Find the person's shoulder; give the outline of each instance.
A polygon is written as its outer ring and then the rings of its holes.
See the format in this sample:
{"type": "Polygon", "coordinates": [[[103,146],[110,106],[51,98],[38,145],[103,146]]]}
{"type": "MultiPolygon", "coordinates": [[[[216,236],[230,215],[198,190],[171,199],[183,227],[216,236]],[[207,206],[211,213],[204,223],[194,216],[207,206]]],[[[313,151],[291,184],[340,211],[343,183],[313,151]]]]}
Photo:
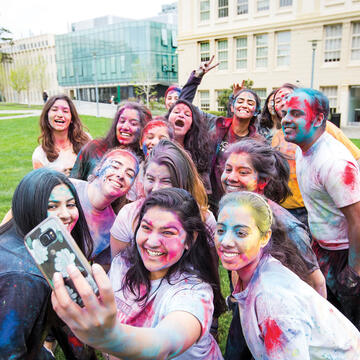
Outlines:
{"type": "Polygon", "coordinates": [[[41,158],[41,159],[45,156],[46,158],[46,155],[41,145],[38,145],[34,150],[32,156],[33,160],[35,158],[41,158]]]}

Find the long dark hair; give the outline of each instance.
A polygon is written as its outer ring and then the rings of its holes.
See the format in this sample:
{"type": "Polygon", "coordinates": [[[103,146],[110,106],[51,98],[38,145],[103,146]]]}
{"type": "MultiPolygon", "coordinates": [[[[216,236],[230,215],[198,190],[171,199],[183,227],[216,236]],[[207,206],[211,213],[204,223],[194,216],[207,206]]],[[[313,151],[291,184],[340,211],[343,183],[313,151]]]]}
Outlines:
{"type": "MultiPolygon", "coordinates": [[[[264,128],[271,129],[273,128],[274,124],[271,113],[269,112],[268,105],[270,99],[272,95],[274,95],[277,90],[275,89],[269,94],[265,101],[265,103],[262,109],[261,113],[259,117],[259,127],[260,129],[264,128]]],[[[273,115],[277,117],[277,114],[273,115]]]]}
{"type": "MultiPolygon", "coordinates": [[[[189,276],[195,275],[203,281],[211,285],[214,295],[214,317],[220,316],[224,309],[224,300],[220,291],[220,282],[218,273],[209,244],[210,235],[206,226],[201,219],[199,208],[193,197],[186,191],[182,189],[172,188],[168,188],[153,192],[147,197],[140,211],[139,220],[135,233],[136,237],[143,217],[148,210],[153,207],[157,207],[174,212],[177,214],[187,235],[185,242],[190,249],[185,250],[180,260],[169,268],[167,273],[162,281],[167,281],[171,285],[171,276],[176,273],[186,274],[189,276]]],[[[133,242],[131,250],[130,267],[123,281],[123,289],[126,288],[136,296],[136,301],[147,303],[146,302],[150,293],[151,284],[149,277],[149,272],[145,267],[138,251],[136,242],[133,242]],[[144,295],[141,295],[140,289],[143,286],[147,287],[144,295]]]]}
{"type": "Polygon", "coordinates": [[[87,258],[90,258],[93,248],[93,243],[77,193],[74,186],[64,174],[47,168],[40,168],[29,173],[22,179],[15,190],[12,201],[12,207],[13,221],[19,233],[23,236],[30,231],[47,217],[49,197],[55,186],[63,184],[69,188],[74,197],[77,209],[79,213],[79,217],[71,233],[80,248],[87,258]]]}
{"type": "Polygon", "coordinates": [[[53,134],[53,130],[49,123],[48,114],[49,111],[53,105],[57,100],[65,100],[68,104],[70,109],[71,115],[71,122],[69,126],[68,133],[68,137],[73,147],[74,152],[78,154],[81,148],[90,140],[89,136],[85,133],[83,125],[80,119],[75,106],[71,99],[65,94],[61,94],[50,97],[44,106],[41,114],[39,123],[40,127],[41,133],[38,139],[39,143],[41,141],[42,148],[46,154],[48,160],[52,162],[58,158],[59,154],[55,147],[54,143],[53,134]]]}
{"type": "Polygon", "coordinates": [[[192,122],[191,126],[184,139],[184,147],[190,154],[197,168],[199,173],[207,172],[210,168],[211,157],[211,153],[212,147],[209,141],[209,137],[208,132],[203,119],[200,114],[197,108],[191,103],[183,99],[178,99],[169,110],[165,117],[168,121],[170,115],[172,111],[176,105],[182,103],[188,106],[192,113],[192,122]]]}
{"type": "Polygon", "coordinates": [[[221,211],[226,205],[235,203],[240,206],[245,205],[251,208],[257,226],[262,236],[265,235],[271,228],[272,232],[271,238],[267,245],[263,248],[263,252],[262,256],[269,254],[275,258],[306,282],[309,282],[309,271],[305,262],[295,244],[291,242],[287,236],[285,231],[276,220],[273,216],[272,211],[266,199],[260,195],[252,192],[244,191],[227,194],[222,198],[219,204],[219,211],[221,211]]]}
{"type": "Polygon", "coordinates": [[[289,165],[284,155],[269,145],[250,138],[231,144],[225,152],[225,160],[233,153],[237,154],[246,153],[249,157],[252,165],[258,174],[258,181],[262,181],[267,184],[264,188],[264,195],[268,198],[278,203],[283,201],[292,194],[288,184],[290,172],[289,165]]]}
{"type": "MultiPolygon", "coordinates": [[[[111,126],[108,132],[105,137],[101,139],[101,143],[107,144],[108,148],[109,149],[120,146],[116,134],[116,129],[118,121],[121,115],[125,109],[129,109],[136,110],[138,114],[140,122],[140,130],[141,131],[145,124],[147,116],[146,108],[142,105],[138,103],[134,102],[126,102],[120,106],[114,118],[111,126]]],[[[142,156],[139,146],[139,137],[134,142],[134,143],[129,146],[138,156],[142,156]]],[[[139,135],[140,136],[140,131],[139,135]]]]}

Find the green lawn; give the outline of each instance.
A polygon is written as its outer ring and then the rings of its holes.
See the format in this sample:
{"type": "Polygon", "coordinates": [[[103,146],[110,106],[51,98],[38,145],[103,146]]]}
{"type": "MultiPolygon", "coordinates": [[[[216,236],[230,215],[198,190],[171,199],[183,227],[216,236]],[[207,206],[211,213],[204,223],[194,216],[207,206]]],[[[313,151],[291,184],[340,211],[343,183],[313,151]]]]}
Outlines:
{"type": "Polygon", "coordinates": [[[13,116],[24,115],[24,113],[0,113],[0,117],[8,117],[13,116]]]}

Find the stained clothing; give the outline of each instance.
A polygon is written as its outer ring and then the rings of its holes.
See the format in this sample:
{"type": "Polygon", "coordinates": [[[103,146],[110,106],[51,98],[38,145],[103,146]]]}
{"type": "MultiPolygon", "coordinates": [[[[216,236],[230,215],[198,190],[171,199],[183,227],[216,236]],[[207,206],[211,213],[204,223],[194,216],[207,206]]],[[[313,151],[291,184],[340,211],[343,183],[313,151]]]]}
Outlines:
{"type": "Polygon", "coordinates": [[[2,234],[0,238],[0,359],[54,359],[50,352],[45,349],[42,344],[47,332],[51,290],[48,284],[41,273],[36,266],[33,259],[25,248],[23,238],[18,234],[13,224],[11,229],[2,234]]]}
{"type": "Polygon", "coordinates": [[[198,359],[211,360],[219,360],[223,359],[221,352],[215,340],[209,332],[212,320],[213,308],[213,294],[211,286],[199,279],[195,275],[185,274],[173,274],[169,282],[165,279],[152,280],[149,298],[144,305],[140,302],[136,302],[134,294],[130,291],[126,289],[122,289],[122,281],[128,269],[120,254],[113,259],[109,275],[114,290],[115,288],[115,298],[117,309],[117,317],[121,323],[139,327],[155,328],[170,312],[183,311],[192,314],[199,322],[201,326],[201,335],[197,342],[182,354],[176,357],[176,359],[183,360],[194,360],[198,359]]]}
{"type": "Polygon", "coordinates": [[[264,255],[260,261],[246,289],[240,292],[234,291],[233,295],[239,303],[241,321],[246,341],[255,360],[266,359],[271,360],[306,359],[322,359],[355,360],[359,358],[360,348],[360,333],[338,310],[301,279],[277,260],[269,255],[264,255]]]}

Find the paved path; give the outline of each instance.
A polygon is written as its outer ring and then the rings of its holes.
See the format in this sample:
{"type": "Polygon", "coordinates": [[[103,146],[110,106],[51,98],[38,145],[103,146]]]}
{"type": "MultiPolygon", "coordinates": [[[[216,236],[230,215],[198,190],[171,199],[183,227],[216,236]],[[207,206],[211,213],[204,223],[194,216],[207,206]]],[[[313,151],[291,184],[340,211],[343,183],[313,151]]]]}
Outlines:
{"type": "Polygon", "coordinates": [[[17,118],[21,118],[34,116],[38,116],[41,114],[41,110],[32,109],[30,110],[25,110],[21,109],[19,110],[0,110],[0,114],[17,114],[21,113],[21,115],[5,116],[0,116],[0,120],[3,120],[17,118]]]}

